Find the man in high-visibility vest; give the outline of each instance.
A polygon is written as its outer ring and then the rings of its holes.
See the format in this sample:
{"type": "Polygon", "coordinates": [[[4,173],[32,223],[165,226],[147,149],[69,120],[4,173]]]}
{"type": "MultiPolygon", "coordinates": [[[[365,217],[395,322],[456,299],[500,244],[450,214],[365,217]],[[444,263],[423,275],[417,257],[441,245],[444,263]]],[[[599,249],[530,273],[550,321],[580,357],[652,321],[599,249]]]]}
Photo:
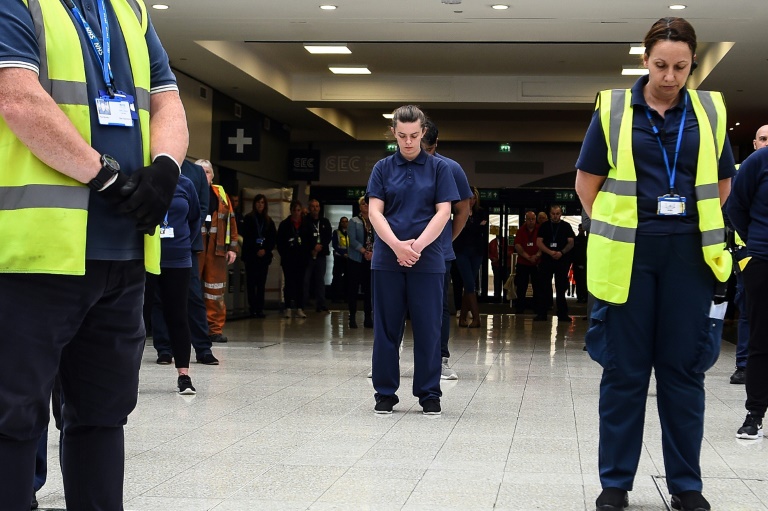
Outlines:
{"type": "Polygon", "coordinates": [[[203,287],[203,297],[206,305],[209,333],[209,339],[213,342],[227,343],[228,339],[222,332],[226,319],[226,307],[224,299],[228,273],[227,266],[235,262],[238,250],[238,235],[237,224],[232,202],[222,186],[213,184],[214,172],[212,165],[207,159],[194,162],[204,168],[210,187],[209,208],[202,225],[203,251],[199,255],[200,276],[203,287]]]}
{"type": "Polygon", "coordinates": [[[145,271],[159,273],[159,238],[156,232],[172,199],[188,143],[186,121],[175,78],[142,0],[24,0],[4,2],[0,14],[0,217],[0,323],[3,327],[0,367],[0,508],[12,510],[31,509],[36,447],[49,418],[49,401],[55,376],[59,373],[63,403],[60,460],[67,509],[123,509],[124,425],[137,402],[139,368],[146,338],[142,315],[145,271]]]}

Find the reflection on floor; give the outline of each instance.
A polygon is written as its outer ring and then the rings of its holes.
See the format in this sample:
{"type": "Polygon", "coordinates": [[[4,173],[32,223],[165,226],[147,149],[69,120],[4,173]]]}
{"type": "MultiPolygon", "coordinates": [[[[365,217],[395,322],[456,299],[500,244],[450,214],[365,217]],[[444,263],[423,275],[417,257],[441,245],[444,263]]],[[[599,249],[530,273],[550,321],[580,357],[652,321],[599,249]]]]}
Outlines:
{"type": "MultiPolygon", "coordinates": [[[[371,329],[347,329],[347,312],[334,311],[330,314],[312,313],[306,320],[282,319],[274,311],[265,318],[231,321],[224,330],[231,342],[213,347],[221,366],[192,365],[191,374],[197,396],[178,396],[173,366],[156,366],[154,349],[145,349],[138,406],[126,426],[126,455],[125,508],[129,510],[391,510],[592,510],[600,488],[597,469],[597,412],[600,369],[581,348],[587,322],[576,316],[572,323],[532,322],[532,315],[483,315],[481,329],[453,328],[450,361],[460,380],[443,382],[442,417],[425,417],[410,391],[413,363],[409,330],[401,360],[401,402],[390,417],[373,414],[373,390],[368,377],[373,336],[371,329]]],[[[737,440],[734,436],[744,417],[744,387],[727,383],[734,366],[734,345],[725,342],[719,362],[707,375],[707,414],[702,459],[705,494],[716,510],[768,510],[768,485],[765,442],[737,440]]],[[[634,488],[630,494],[631,510],[666,510],[668,501],[653,387],[649,395],[644,448],[634,488]]],[[[43,509],[64,507],[55,431],[50,433],[50,480],[37,496],[43,509]]]]}

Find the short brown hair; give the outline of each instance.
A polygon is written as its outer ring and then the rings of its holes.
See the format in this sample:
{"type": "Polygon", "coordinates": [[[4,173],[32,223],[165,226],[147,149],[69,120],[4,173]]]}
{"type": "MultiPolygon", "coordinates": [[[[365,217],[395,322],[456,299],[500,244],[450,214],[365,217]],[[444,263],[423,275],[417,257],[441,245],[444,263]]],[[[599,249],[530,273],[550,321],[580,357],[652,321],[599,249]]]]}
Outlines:
{"type": "Polygon", "coordinates": [[[666,17],[660,19],[654,23],[644,38],[645,54],[648,57],[654,45],[661,41],[677,41],[686,43],[689,47],[693,55],[695,55],[697,46],[697,42],[695,30],[687,20],[677,17],[666,17]]]}

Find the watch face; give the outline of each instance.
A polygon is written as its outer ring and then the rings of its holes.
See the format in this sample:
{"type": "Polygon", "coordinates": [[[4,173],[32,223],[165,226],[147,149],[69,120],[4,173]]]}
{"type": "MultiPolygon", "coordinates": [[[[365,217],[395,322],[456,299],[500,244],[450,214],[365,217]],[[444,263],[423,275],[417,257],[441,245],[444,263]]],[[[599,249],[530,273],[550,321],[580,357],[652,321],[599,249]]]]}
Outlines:
{"type": "Polygon", "coordinates": [[[120,170],[120,167],[118,163],[114,158],[104,153],[101,157],[101,161],[103,166],[111,169],[116,172],[120,170]]]}

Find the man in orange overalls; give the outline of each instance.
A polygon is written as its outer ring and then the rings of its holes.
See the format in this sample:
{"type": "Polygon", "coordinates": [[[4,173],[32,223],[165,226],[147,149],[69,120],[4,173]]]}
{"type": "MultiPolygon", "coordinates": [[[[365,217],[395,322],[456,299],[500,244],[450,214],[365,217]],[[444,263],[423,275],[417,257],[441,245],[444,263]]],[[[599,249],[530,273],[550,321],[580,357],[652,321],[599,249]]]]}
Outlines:
{"type": "Polygon", "coordinates": [[[203,287],[203,296],[206,306],[210,341],[224,343],[229,340],[221,333],[226,319],[226,308],[224,298],[228,274],[227,267],[236,260],[238,248],[238,232],[233,205],[222,186],[213,184],[214,173],[212,165],[208,160],[197,160],[196,164],[202,166],[205,171],[211,189],[210,194],[209,208],[202,226],[202,233],[204,250],[199,255],[200,277],[203,287]]]}

